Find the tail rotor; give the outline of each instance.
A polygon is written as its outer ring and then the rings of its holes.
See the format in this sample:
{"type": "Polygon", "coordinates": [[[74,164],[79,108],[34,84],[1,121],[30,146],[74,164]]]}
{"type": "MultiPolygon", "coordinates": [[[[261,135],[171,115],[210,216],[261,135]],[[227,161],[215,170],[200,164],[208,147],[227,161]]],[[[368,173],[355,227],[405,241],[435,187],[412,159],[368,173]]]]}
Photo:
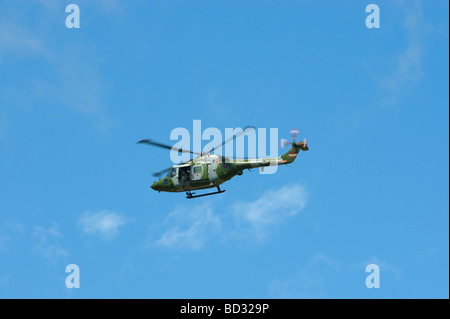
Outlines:
{"type": "Polygon", "coordinates": [[[291,144],[291,142],[285,139],[281,138],[280,141],[280,148],[282,148],[286,147],[286,146],[291,144]]]}
{"type": "Polygon", "coordinates": [[[283,148],[289,145],[295,145],[299,147],[300,147],[301,150],[305,151],[309,150],[308,145],[308,141],[306,138],[299,142],[296,141],[298,135],[300,131],[299,129],[292,129],[291,128],[290,133],[292,137],[292,141],[289,141],[283,138],[280,139],[280,148],[283,148]]]}

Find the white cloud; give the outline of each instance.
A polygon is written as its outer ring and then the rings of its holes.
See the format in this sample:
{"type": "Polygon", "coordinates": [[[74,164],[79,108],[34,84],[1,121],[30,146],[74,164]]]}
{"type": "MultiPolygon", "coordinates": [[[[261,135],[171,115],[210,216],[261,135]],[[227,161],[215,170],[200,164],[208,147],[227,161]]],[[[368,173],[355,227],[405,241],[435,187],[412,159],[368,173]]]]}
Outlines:
{"type": "Polygon", "coordinates": [[[254,201],[238,202],[226,209],[222,215],[216,214],[211,202],[193,207],[189,209],[178,205],[168,216],[163,223],[167,230],[156,240],[151,240],[149,246],[172,248],[200,249],[209,241],[216,241],[228,240],[239,241],[243,240],[247,243],[260,242],[268,238],[271,233],[286,220],[292,218],[303,209],[306,204],[307,198],[306,187],[295,184],[291,186],[286,186],[276,190],[267,191],[254,201]]]}
{"type": "MultiPolygon", "coordinates": [[[[270,298],[328,298],[330,294],[335,294],[338,292],[333,290],[342,285],[353,284],[359,280],[360,287],[365,287],[365,279],[369,274],[365,272],[367,265],[372,264],[378,265],[380,269],[381,278],[389,277],[395,280],[399,280],[403,274],[399,268],[376,257],[372,257],[363,262],[350,264],[351,263],[340,262],[323,253],[317,253],[308,260],[292,275],[286,278],[275,278],[269,285],[268,289],[270,298]]],[[[381,279],[381,285],[383,285],[383,279],[381,279]]]]}
{"type": "Polygon", "coordinates": [[[408,2],[399,1],[400,9],[404,12],[404,17],[402,21],[402,25],[405,31],[405,36],[407,40],[407,45],[405,49],[397,54],[393,62],[393,66],[391,74],[381,77],[379,84],[390,92],[390,95],[384,98],[381,104],[387,104],[394,103],[402,94],[406,86],[419,80],[423,76],[422,65],[422,60],[425,48],[425,40],[431,29],[431,25],[425,21],[421,5],[421,1],[408,2]]]}
{"type": "MultiPolygon", "coordinates": [[[[424,14],[421,1],[396,1],[394,5],[390,10],[393,15],[388,19],[396,19],[399,14],[399,25],[394,27],[403,31],[398,39],[401,43],[405,43],[403,48],[395,52],[383,61],[382,73],[370,62],[366,65],[372,65],[370,73],[377,87],[380,88],[380,94],[376,96],[373,102],[369,104],[365,103],[353,106],[351,104],[348,112],[345,103],[338,105],[339,113],[335,120],[340,129],[356,128],[359,127],[369,120],[372,121],[381,114],[379,109],[394,107],[407,94],[413,91],[424,75],[423,60],[426,53],[427,44],[427,40],[433,30],[433,26],[424,14]]],[[[383,50],[382,54],[390,54],[388,50],[383,50]]],[[[382,24],[381,30],[388,26],[382,24]]]]}
{"type": "Polygon", "coordinates": [[[38,56],[46,53],[41,41],[24,27],[16,23],[3,19],[0,23],[0,64],[8,57],[12,57],[16,58],[28,56],[38,56]]]}
{"type": "Polygon", "coordinates": [[[118,213],[106,210],[104,210],[97,212],[85,212],[80,218],[78,222],[82,228],[84,233],[89,234],[102,236],[105,239],[110,239],[116,236],[119,232],[120,227],[124,226],[129,220],[124,217],[118,213]]]}
{"type": "Polygon", "coordinates": [[[34,254],[35,254],[43,258],[52,263],[55,263],[59,260],[68,256],[68,252],[57,243],[62,236],[63,235],[59,232],[56,223],[52,227],[46,228],[41,226],[35,225],[33,227],[33,231],[32,235],[35,240],[35,244],[32,250],[34,254]]]}
{"type": "MultiPolygon", "coordinates": [[[[55,41],[54,28],[64,27],[64,17],[65,11],[61,11],[63,18],[59,27],[54,24],[58,21],[52,18],[58,14],[56,9],[65,9],[54,1],[52,5],[48,1],[35,2],[25,9],[6,4],[0,4],[0,69],[6,64],[12,65],[19,64],[23,61],[30,61],[46,70],[45,74],[38,73],[32,68],[26,72],[26,76],[19,77],[20,81],[14,78],[0,89],[0,102],[6,108],[27,108],[34,105],[52,105],[57,108],[64,108],[75,111],[89,119],[99,131],[106,131],[117,127],[117,122],[107,115],[107,105],[105,100],[111,87],[111,82],[103,77],[100,71],[99,64],[103,59],[101,51],[97,50],[95,46],[78,40],[68,41],[55,41]],[[37,22],[22,23],[28,19],[32,8],[36,9],[41,17],[37,22]]],[[[5,130],[0,122],[0,139],[5,130]]]]}
{"type": "Polygon", "coordinates": [[[232,210],[237,223],[239,224],[238,231],[234,233],[238,236],[251,233],[256,239],[261,240],[265,238],[273,227],[294,216],[298,213],[305,207],[307,200],[306,187],[296,184],[288,186],[285,186],[279,189],[267,191],[254,201],[246,202],[242,201],[234,204],[232,210]]]}
{"type": "Polygon", "coordinates": [[[337,273],[341,270],[341,264],[322,253],[318,253],[308,260],[306,264],[299,269],[296,275],[286,280],[274,279],[269,286],[269,293],[272,298],[326,298],[328,294],[328,287],[327,283],[330,277],[335,277],[337,273]]]}
{"type": "Polygon", "coordinates": [[[367,261],[359,263],[350,267],[352,269],[354,269],[365,270],[366,266],[370,264],[374,264],[378,265],[380,269],[380,273],[387,274],[388,274],[393,277],[392,278],[397,280],[401,278],[402,277],[402,273],[401,269],[376,257],[372,257],[367,260],[367,261]]]}
{"type": "Polygon", "coordinates": [[[206,240],[210,235],[218,232],[221,228],[222,222],[219,216],[215,215],[211,206],[207,204],[195,206],[194,208],[188,210],[180,206],[176,207],[174,211],[169,214],[164,224],[169,224],[169,229],[162,235],[160,239],[155,242],[156,245],[160,247],[181,248],[198,249],[204,246],[206,240]]]}
{"type": "Polygon", "coordinates": [[[23,238],[24,232],[24,226],[19,223],[11,221],[6,221],[0,228],[0,252],[8,251],[14,246],[16,242],[23,238]]]}
{"type": "Polygon", "coordinates": [[[33,231],[32,235],[36,238],[41,242],[47,242],[50,238],[55,237],[60,237],[62,236],[60,232],[58,231],[57,226],[56,224],[53,224],[53,226],[49,228],[45,228],[41,226],[36,226],[38,225],[33,226],[33,231]]]}

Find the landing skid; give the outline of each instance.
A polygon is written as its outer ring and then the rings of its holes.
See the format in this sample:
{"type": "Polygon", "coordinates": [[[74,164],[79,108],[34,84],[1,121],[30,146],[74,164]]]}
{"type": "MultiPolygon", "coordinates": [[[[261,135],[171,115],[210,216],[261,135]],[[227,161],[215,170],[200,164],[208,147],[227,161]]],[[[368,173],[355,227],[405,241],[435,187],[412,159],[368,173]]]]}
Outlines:
{"type": "Polygon", "coordinates": [[[217,186],[217,192],[208,193],[199,195],[193,195],[196,193],[189,192],[191,191],[186,192],[187,197],[185,197],[189,199],[194,198],[206,196],[217,194],[225,192],[225,190],[220,190],[219,186],[217,186]]]}

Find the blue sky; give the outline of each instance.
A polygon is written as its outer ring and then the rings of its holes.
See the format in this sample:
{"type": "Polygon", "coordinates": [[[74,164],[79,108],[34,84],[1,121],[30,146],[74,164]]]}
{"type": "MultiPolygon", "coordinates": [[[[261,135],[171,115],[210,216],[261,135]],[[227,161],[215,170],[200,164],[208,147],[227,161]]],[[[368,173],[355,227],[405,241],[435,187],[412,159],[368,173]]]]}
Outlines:
{"type": "Polygon", "coordinates": [[[72,1],[80,7],[80,29],[66,29],[66,1],[2,1],[0,7],[0,296],[4,298],[449,298],[449,128],[448,1],[376,1],[380,9],[380,29],[366,29],[366,1],[113,1],[72,1]],[[301,153],[295,163],[270,176],[248,171],[223,185],[226,193],[187,201],[184,194],[158,193],[148,188],[154,180],[151,173],[171,165],[168,151],[134,144],[145,137],[170,144],[170,132],[179,126],[191,130],[194,119],[202,120],[202,130],[212,126],[220,129],[250,126],[278,129],[280,137],[289,138],[289,129],[300,128],[300,138],[308,137],[310,152],[301,153]],[[380,288],[366,289],[366,265],[374,263],[380,267],[380,288]],[[65,284],[67,264],[77,264],[80,269],[80,288],[67,289],[65,284]]]}

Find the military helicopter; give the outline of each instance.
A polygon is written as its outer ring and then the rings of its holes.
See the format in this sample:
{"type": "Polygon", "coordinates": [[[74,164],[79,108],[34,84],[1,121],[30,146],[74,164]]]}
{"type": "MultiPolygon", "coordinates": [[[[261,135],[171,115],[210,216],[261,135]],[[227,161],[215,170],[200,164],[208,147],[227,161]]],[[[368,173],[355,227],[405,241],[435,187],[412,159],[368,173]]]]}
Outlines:
{"type": "Polygon", "coordinates": [[[240,159],[234,159],[210,153],[233,139],[245,133],[246,130],[255,127],[248,126],[241,133],[235,135],[209,151],[204,153],[199,153],[188,150],[174,148],[168,145],[152,141],[148,139],[144,139],[138,142],[175,151],[194,154],[198,156],[180,164],[169,167],[153,174],[154,177],[159,177],[168,172],[166,176],[153,183],[151,189],[161,192],[186,192],[186,198],[190,199],[205,196],[223,193],[225,190],[220,190],[220,185],[237,175],[242,175],[245,169],[262,168],[273,165],[283,165],[292,163],[296,158],[300,150],[305,151],[309,150],[306,138],[300,142],[296,141],[296,136],[300,133],[298,129],[291,129],[292,142],[284,139],[280,139],[280,148],[291,145],[291,147],[288,152],[276,158],[240,159]],[[216,192],[197,195],[191,191],[211,188],[217,188],[216,192]]]}

